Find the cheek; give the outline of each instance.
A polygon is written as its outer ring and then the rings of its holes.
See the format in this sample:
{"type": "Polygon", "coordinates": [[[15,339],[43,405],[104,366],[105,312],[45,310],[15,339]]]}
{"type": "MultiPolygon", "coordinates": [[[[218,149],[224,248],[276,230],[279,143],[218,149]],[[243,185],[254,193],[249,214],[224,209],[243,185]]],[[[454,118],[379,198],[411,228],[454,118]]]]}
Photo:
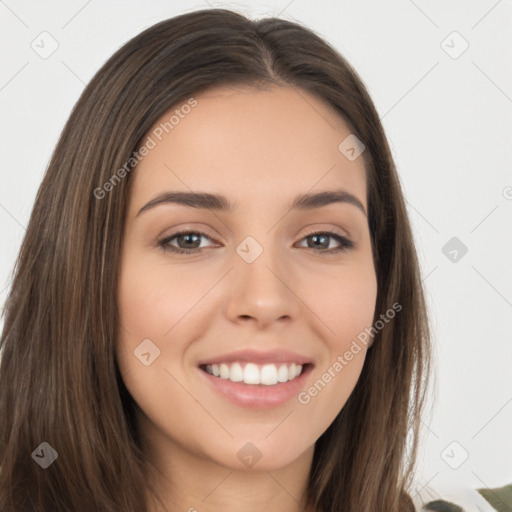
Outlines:
{"type": "Polygon", "coordinates": [[[205,335],[205,330],[215,309],[207,299],[208,291],[216,281],[212,278],[211,269],[185,273],[183,266],[164,264],[161,257],[155,258],[142,254],[135,248],[127,248],[119,273],[118,302],[120,323],[116,353],[119,367],[128,389],[137,402],[146,408],[163,401],[168,402],[169,396],[161,395],[166,390],[180,388],[177,383],[189,379],[191,369],[187,359],[190,345],[205,335]]]}
{"type": "Polygon", "coordinates": [[[190,288],[178,278],[169,281],[164,271],[159,265],[149,264],[134,251],[123,260],[119,277],[118,302],[120,324],[117,351],[118,362],[123,375],[134,370],[131,379],[143,372],[146,378],[153,378],[155,368],[163,367],[167,360],[176,356],[176,352],[179,348],[176,343],[170,344],[164,341],[173,335],[173,327],[186,315],[187,305],[187,289],[190,296],[190,288]],[[138,360],[136,356],[149,353],[150,366],[143,368],[144,360],[138,360]]]}
{"type": "Polygon", "coordinates": [[[200,300],[207,290],[204,279],[197,275],[188,275],[184,278],[183,272],[178,266],[172,269],[160,262],[149,261],[132,256],[125,261],[120,274],[119,295],[119,312],[122,325],[130,333],[131,337],[146,337],[158,339],[163,339],[171,336],[170,332],[177,324],[187,320],[187,314],[200,300]]]}
{"type": "Polygon", "coordinates": [[[120,323],[116,352],[118,363],[126,388],[143,413],[141,421],[146,421],[146,415],[153,424],[165,426],[174,436],[187,438],[191,424],[201,425],[204,421],[202,409],[191,407],[190,396],[181,385],[186,379],[183,366],[183,355],[188,342],[187,334],[194,332],[193,320],[195,311],[201,309],[198,303],[208,289],[189,279],[183,279],[183,273],[177,270],[164,269],[158,262],[145,261],[134,251],[123,262],[119,277],[119,290],[118,299],[120,323]],[[177,409],[187,412],[187,421],[183,421],[175,415],[177,409]]]}
{"type": "Polygon", "coordinates": [[[303,293],[307,299],[306,303],[317,316],[322,331],[319,336],[327,341],[331,352],[336,351],[345,351],[358,334],[371,325],[374,317],[377,294],[377,281],[373,266],[362,262],[342,268],[335,272],[330,269],[315,274],[304,284],[303,293]]]}
{"type": "Polygon", "coordinates": [[[310,299],[309,305],[319,319],[318,339],[323,339],[327,350],[316,371],[315,380],[298,396],[298,401],[308,412],[309,418],[317,418],[316,425],[318,435],[326,429],[339,413],[348,399],[359,379],[365,359],[369,339],[365,333],[372,325],[377,295],[377,281],[372,265],[355,265],[335,273],[331,272],[323,276],[318,274],[315,280],[308,284],[307,293],[310,299]]]}
{"type": "Polygon", "coordinates": [[[327,365],[318,368],[314,379],[299,394],[297,398],[298,403],[296,407],[299,412],[295,419],[302,418],[310,424],[307,433],[309,437],[309,442],[314,443],[329,427],[343,408],[353,391],[359,379],[365,358],[366,349],[361,349],[357,354],[352,355],[349,362],[343,355],[335,356],[327,365]]]}

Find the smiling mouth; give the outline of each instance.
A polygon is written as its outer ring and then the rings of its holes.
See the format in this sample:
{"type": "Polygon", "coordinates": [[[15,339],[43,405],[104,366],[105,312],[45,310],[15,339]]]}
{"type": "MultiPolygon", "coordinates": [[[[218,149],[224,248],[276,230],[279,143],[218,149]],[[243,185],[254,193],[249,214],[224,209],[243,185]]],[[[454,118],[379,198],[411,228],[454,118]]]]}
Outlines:
{"type": "Polygon", "coordinates": [[[242,383],[250,385],[273,386],[291,381],[298,377],[311,365],[308,363],[302,365],[294,363],[261,364],[242,362],[227,362],[225,363],[200,365],[200,369],[217,378],[237,383],[242,383]]]}

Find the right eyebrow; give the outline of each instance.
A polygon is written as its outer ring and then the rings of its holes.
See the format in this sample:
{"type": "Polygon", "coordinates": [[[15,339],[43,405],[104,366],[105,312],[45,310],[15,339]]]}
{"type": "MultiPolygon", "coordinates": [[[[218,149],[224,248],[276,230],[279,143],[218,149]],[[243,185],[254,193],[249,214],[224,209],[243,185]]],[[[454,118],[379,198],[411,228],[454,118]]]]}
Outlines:
{"type": "Polygon", "coordinates": [[[158,195],[143,206],[137,214],[137,216],[143,212],[158,205],[168,203],[173,203],[195,208],[208,209],[232,212],[236,207],[228,201],[227,198],[221,195],[201,192],[184,192],[168,191],[158,195]]]}

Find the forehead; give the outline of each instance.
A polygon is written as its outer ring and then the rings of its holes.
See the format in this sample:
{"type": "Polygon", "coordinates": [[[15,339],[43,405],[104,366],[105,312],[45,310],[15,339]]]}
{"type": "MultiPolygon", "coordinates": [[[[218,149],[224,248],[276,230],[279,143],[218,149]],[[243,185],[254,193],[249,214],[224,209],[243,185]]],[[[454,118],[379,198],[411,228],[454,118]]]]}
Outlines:
{"type": "Polygon", "coordinates": [[[338,147],[351,133],[349,127],[333,109],[316,96],[297,88],[273,86],[266,90],[225,86],[211,89],[194,97],[195,104],[185,100],[161,116],[148,133],[155,145],[139,164],[134,177],[134,194],[148,198],[165,189],[189,191],[194,190],[220,192],[238,201],[249,201],[250,197],[264,197],[269,201],[287,200],[290,196],[316,189],[343,188],[356,195],[366,207],[366,179],[363,159],[348,160],[338,147]],[[287,191],[286,198],[282,198],[283,191],[287,191]]]}

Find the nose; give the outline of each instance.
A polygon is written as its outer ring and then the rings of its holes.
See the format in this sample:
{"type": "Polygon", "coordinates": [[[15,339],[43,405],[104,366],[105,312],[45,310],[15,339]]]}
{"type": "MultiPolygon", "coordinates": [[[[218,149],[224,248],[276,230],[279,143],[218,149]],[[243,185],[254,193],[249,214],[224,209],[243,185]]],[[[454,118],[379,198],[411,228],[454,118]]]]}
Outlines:
{"type": "Polygon", "coordinates": [[[233,272],[231,274],[232,284],[229,289],[229,296],[227,308],[227,315],[231,321],[236,322],[253,320],[260,328],[266,327],[275,321],[290,321],[298,316],[300,309],[300,300],[297,294],[299,281],[297,277],[292,275],[291,267],[287,267],[283,259],[286,255],[279,255],[277,247],[265,246],[260,254],[252,261],[236,254],[233,272]]]}

